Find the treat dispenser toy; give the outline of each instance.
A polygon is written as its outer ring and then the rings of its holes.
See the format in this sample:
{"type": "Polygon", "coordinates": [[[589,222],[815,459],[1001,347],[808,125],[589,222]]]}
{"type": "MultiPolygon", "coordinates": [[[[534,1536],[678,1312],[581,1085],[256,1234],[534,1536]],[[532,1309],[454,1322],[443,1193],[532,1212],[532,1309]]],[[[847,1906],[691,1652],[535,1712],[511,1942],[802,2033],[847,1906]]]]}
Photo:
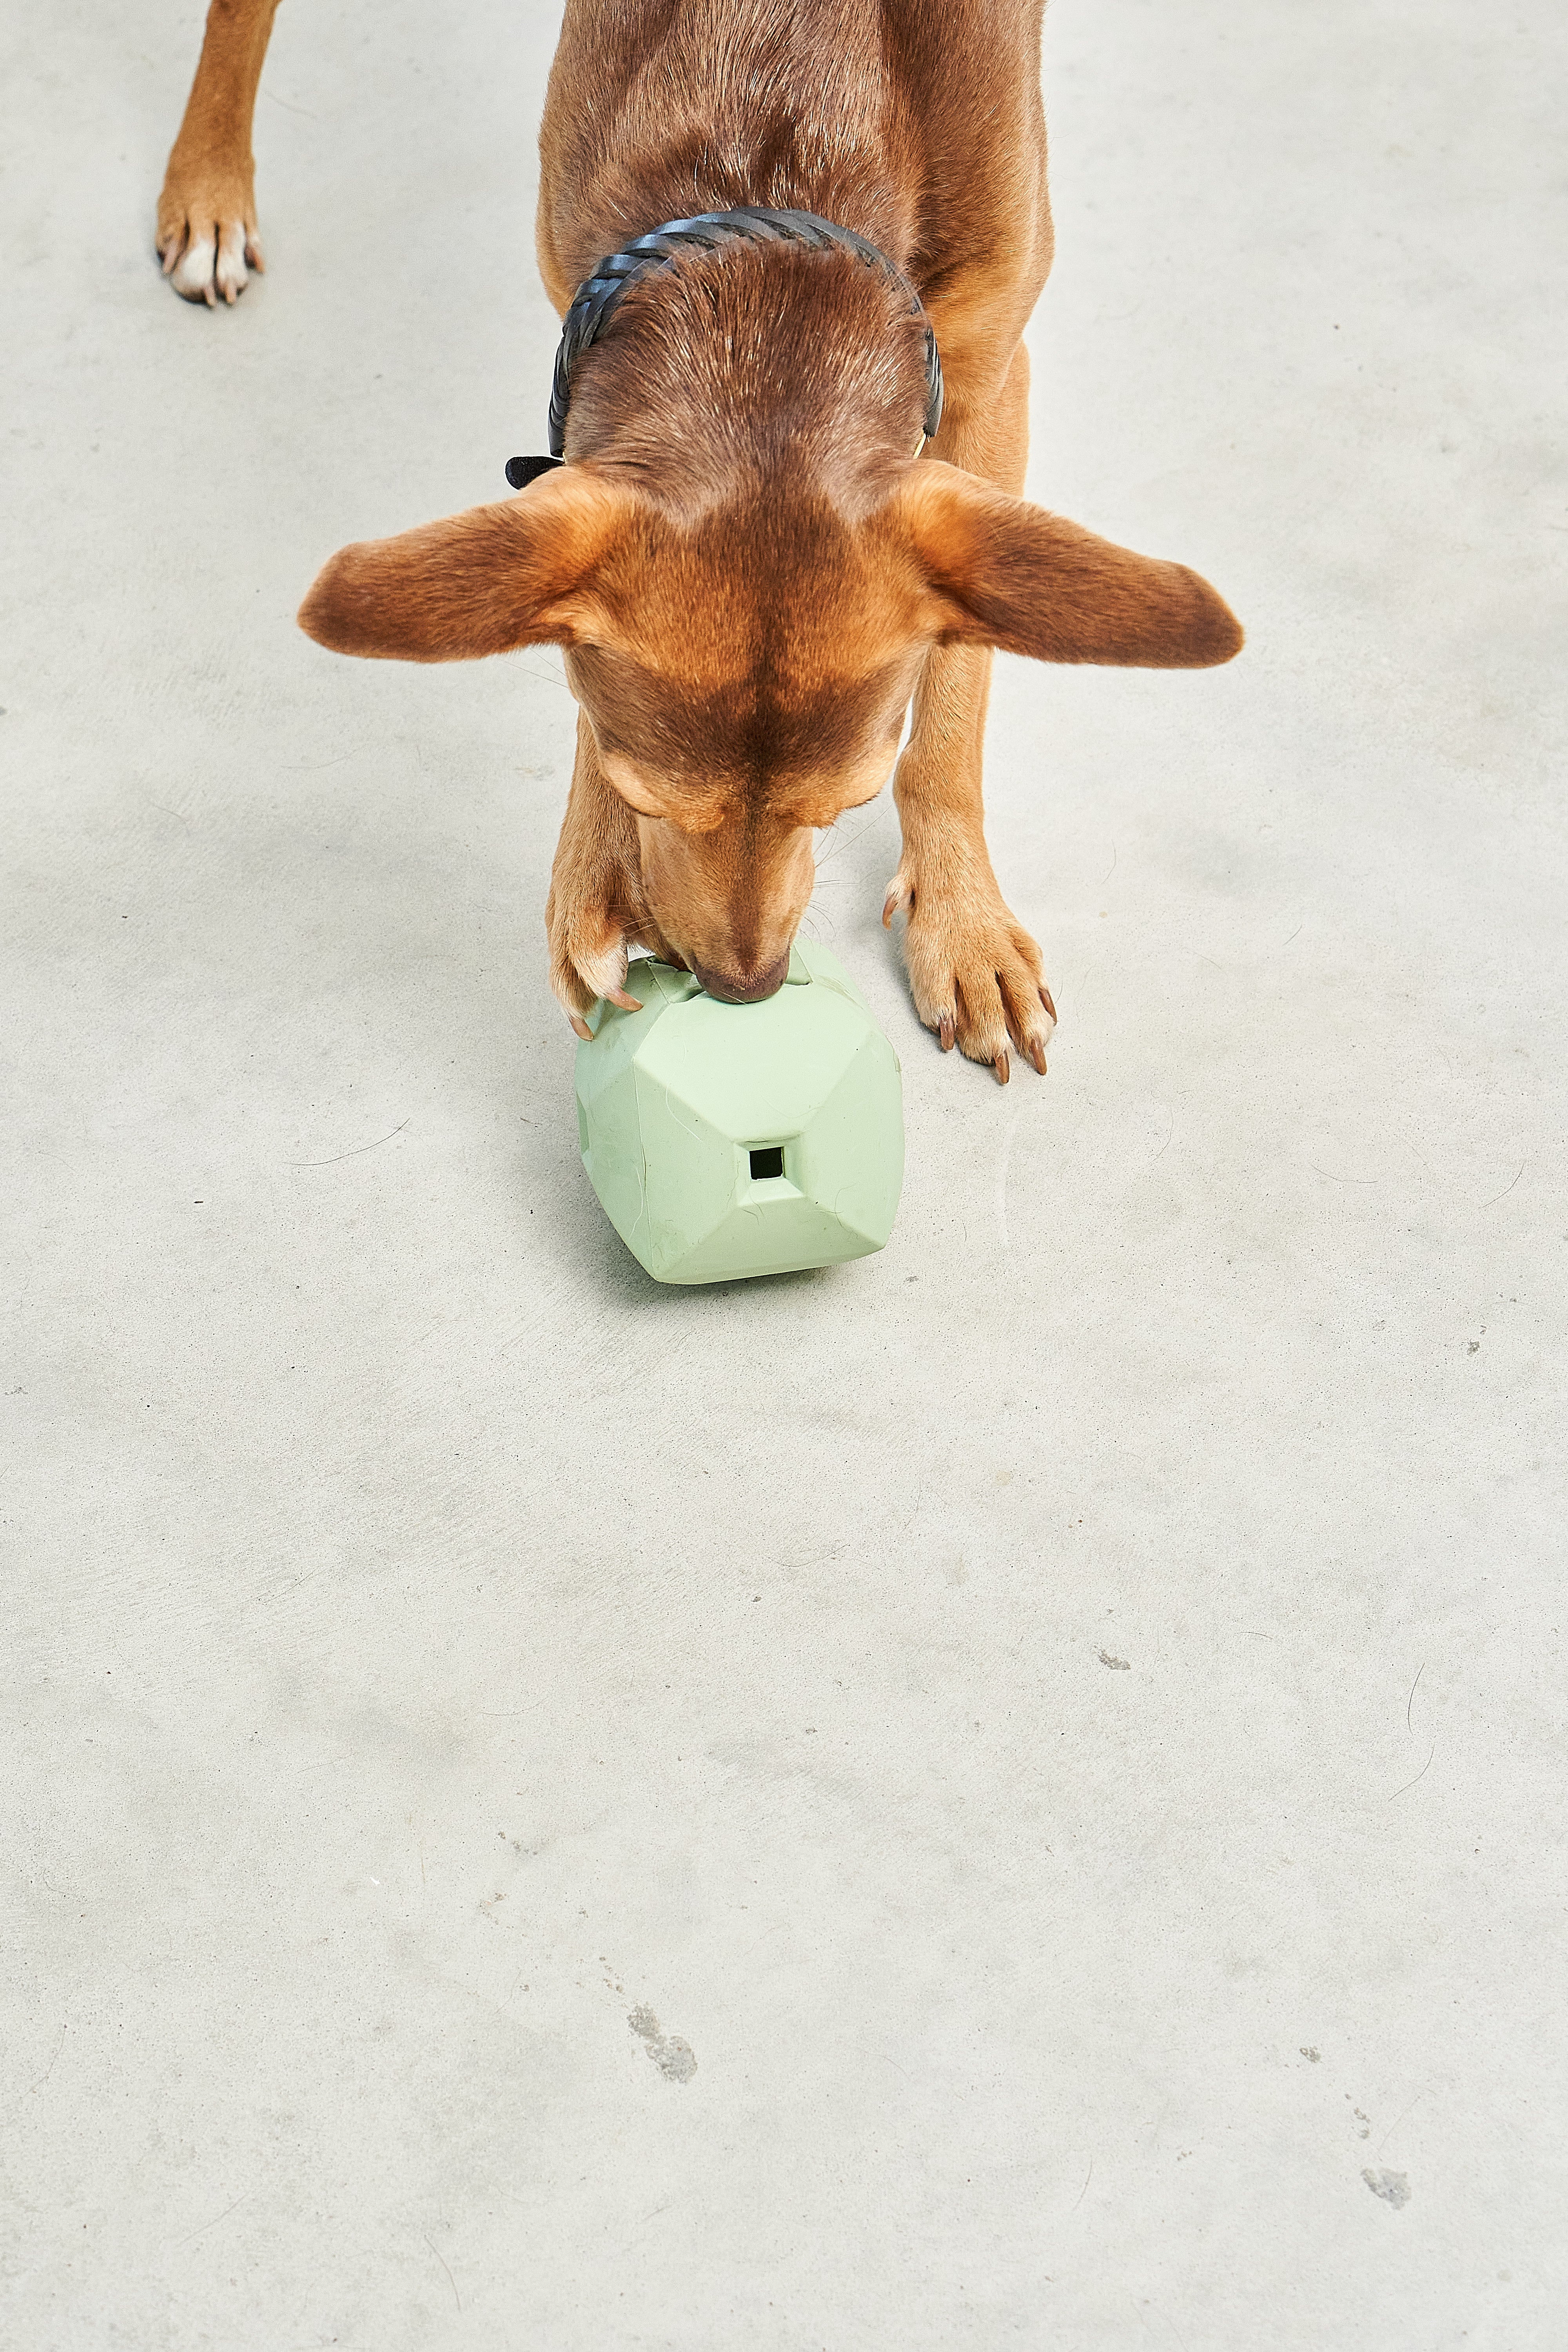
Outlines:
{"type": "Polygon", "coordinates": [[[741,1006],[712,1000],[688,971],[646,959],[633,963],[626,985],[643,1008],[631,1013],[600,1001],[587,1017],[594,1034],[576,1050],[576,1090],[582,1157],[593,1187],[616,1231],[650,1276],[662,1283],[703,1284],[821,1266],[879,1251],[890,1235],[900,1192],[904,1158],[900,1063],[859,993],[833,954],[813,942],[796,941],[785,982],[771,999],[741,1006]]]}

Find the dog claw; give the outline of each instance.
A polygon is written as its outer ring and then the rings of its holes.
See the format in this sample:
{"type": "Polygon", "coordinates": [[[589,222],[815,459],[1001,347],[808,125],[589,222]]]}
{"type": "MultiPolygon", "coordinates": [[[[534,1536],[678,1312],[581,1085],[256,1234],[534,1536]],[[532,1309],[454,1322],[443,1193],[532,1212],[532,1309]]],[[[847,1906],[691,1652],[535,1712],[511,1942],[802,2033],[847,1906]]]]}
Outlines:
{"type": "Polygon", "coordinates": [[[998,1084],[1004,1086],[1009,1083],[1010,1076],[1010,1061],[1007,1053],[1004,1051],[996,1056],[994,1066],[994,1074],[998,1084]]]}
{"type": "Polygon", "coordinates": [[[1047,1073],[1047,1065],[1044,1045],[1040,1039],[1031,1039],[1027,1048],[1028,1058],[1039,1076],[1044,1076],[1047,1073]]]}
{"type": "Polygon", "coordinates": [[[1054,1002],[1047,988],[1041,983],[1038,992],[1041,1001],[1054,1024],[1058,1017],[1054,1002]]]}
{"type": "Polygon", "coordinates": [[[644,1009],[642,1003],[621,988],[607,992],[607,1001],[623,1010],[634,1013],[644,1009]]]}
{"type": "Polygon", "coordinates": [[[592,1038],[593,1033],[585,1020],[576,1013],[573,1013],[568,1016],[573,1029],[580,1039],[586,1041],[592,1038]]]}
{"type": "Polygon", "coordinates": [[[955,1040],[955,1023],[952,1014],[943,1014],[941,1019],[939,1026],[939,1039],[941,1049],[945,1053],[952,1050],[955,1040]]]}

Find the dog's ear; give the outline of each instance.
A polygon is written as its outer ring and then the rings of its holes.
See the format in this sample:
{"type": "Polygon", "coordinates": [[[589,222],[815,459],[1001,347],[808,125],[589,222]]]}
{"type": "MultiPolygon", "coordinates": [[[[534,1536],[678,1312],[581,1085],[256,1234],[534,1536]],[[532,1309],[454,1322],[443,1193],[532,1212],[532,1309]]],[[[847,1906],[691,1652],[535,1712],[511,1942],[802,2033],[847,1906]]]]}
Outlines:
{"type": "Polygon", "coordinates": [[[912,467],[899,496],[899,520],[939,607],[939,633],[945,641],[987,644],[1047,661],[1163,667],[1204,667],[1229,661],[1243,646],[1242,628],[1214,588],[1185,567],[1138,555],[941,461],[924,461],[912,467]]]}
{"type": "Polygon", "coordinates": [[[474,658],[536,643],[572,644],[581,635],[587,610],[587,583],[615,539],[629,525],[637,497],[576,467],[568,467],[530,486],[523,493],[388,539],[353,544],[339,551],[321,570],[299,611],[299,624],[310,636],[333,651],[363,656],[426,661],[474,658]]]}

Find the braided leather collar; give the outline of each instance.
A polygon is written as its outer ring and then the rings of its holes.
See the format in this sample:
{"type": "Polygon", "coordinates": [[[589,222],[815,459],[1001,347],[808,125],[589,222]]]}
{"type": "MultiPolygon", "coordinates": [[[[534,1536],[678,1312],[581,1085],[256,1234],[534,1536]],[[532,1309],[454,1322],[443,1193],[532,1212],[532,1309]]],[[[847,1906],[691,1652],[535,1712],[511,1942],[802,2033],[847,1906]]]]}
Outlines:
{"type": "Polygon", "coordinates": [[[582,352],[597,339],[628,287],[671,264],[687,249],[716,251],[736,242],[795,243],[815,250],[836,246],[881,271],[909,299],[910,313],[921,320],[925,334],[927,396],[923,430],[929,438],[938,431],[943,405],[942,373],[934,331],[913,286],[881,250],[854,231],[808,212],[748,206],[668,221],[604,260],[578,288],[565,317],[555,364],[549,414],[550,458],[519,457],[508,461],[507,480],[518,490],[551,465],[562,463],[573,371],[582,352]]]}

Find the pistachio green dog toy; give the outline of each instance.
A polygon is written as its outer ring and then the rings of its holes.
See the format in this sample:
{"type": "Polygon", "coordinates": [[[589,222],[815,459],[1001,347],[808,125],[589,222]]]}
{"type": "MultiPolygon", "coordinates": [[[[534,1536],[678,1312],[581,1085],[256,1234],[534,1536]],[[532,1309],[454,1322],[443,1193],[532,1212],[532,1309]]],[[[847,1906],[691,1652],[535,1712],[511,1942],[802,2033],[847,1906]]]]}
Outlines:
{"type": "Polygon", "coordinates": [[[804,940],[795,946],[785,983],[770,1000],[742,1006],[715,1002],[688,971],[648,960],[632,964],[626,987],[643,1004],[633,1013],[599,1002],[587,1017],[594,1034],[576,1050],[576,1089],[582,1156],[592,1184],[617,1233],[655,1280],[680,1284],[709,1283],[826,1265],[879,1251],[889,1237],[900,1193],[904,1158],[900,1063],[853,983],[828,950],[804,940]]]}

